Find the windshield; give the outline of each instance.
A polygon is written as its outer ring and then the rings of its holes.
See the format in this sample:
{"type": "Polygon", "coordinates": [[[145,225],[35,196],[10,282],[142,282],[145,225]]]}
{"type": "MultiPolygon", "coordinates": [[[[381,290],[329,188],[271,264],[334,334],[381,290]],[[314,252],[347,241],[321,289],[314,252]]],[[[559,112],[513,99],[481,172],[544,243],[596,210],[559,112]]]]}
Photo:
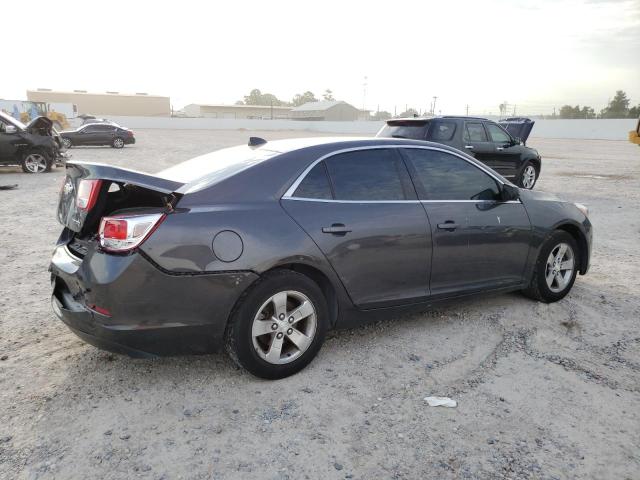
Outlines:
{"type": "Polygon", "coordinates": [[[7,123],[11,124],[15,126],[19,129],[22,130],[26,130],[27,127],[23,123],[8,115],[3,112],[0,112],[0,117],[7,123]]]}
{"type": "Polygon", "coordinates": [[[220,150],[194,158],[159,172],[158,176],[175,181],[187,184],[195,182],[189,185],[186,194],[215,184],[265,160],[279,154],[279,152],[263,149],[254,149],[245,145],[220,150]]]}
{"type": "Polygon", "coordinates": [[[402,138],[420,140],[426,140],[426,131],[428,127],[428,122],[397,122],[385,125],[377,134],[378,137],[393,138],[402,138]]]}

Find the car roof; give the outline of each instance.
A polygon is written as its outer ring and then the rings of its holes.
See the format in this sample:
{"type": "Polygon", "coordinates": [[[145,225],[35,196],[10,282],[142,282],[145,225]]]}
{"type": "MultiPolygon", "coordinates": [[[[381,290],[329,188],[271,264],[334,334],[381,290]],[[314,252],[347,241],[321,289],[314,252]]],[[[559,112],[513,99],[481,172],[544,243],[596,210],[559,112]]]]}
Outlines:
{"type": "Polygon", "coordinates": [[[264,163],[270,163],[277,158],[293,157],[292,168],[307,167],[309,157],[317,158],[330,153],[362,147],[393,145],[408,145],[430,146],[440,149],[449,149],[456,153],[457,150],[438,143],[417,140],[375,137],[311,137],[269,141],[256,146],[242,145],[218,150],[191,159],[157,173],[160,177],[183,183],[184,187],[178,191],[183,194],[195,192],[209,187],[226,179],[237,175],[246,170],[252,170],[264,163]]]}
{"type": "Polygon", "coordinates": [[[395,118],[387,120],[387,124],[392,124],[395,122],[416,122],[425,123],[432,120],[441,119],[454,119],[469,120],[492,121],[492,120],[482,117],[464,116],[448,115],[443,116],[427,117],[407,117],[395,118]]]}

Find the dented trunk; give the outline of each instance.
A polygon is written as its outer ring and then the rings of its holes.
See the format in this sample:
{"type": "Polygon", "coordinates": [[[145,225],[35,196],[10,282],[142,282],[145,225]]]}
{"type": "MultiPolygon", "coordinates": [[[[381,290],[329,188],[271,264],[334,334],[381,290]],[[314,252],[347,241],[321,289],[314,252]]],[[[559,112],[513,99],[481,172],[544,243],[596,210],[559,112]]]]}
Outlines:
{"type": "Polygon", "coordinates": [[[125,209],[172,209],[180,195],[175,193],[184,184],[155,176],[122,168],[85,162],[68,162],[66,166],[67,172],[60,193],[57,216],[60,223],[80,236],[96,233],[101,217],[125,209]]]}

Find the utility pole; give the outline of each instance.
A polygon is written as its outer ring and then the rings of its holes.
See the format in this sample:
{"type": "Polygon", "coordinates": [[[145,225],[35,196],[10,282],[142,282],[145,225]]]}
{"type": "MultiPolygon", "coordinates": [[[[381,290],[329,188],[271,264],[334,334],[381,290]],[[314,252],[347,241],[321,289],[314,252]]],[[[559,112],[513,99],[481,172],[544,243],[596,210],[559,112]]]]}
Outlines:
{"type": "Polygon", "coordinates": [[[270,110],[270,119],[273,120],[273,99],[271,99],[270,110]]]}
{"type": "Polygon", "coordinates": [[[466,104],[466,116],[469,116],[469,104],[466,104]]]}
{"type": "Polygon", "coordinates": [[[433,96],[433,101],[432,114],[435,114],[435,110],[437,98],[438,98],[437,96],[433,96]]]}
{"type": "Polygon", "coordinates": [[[364,111],[366,108],[366,98],[367,88],[368,82],[367,84],[368,77],[366,76],[364,76],[363,89],[363,105],[362,110],[364,111]]]}

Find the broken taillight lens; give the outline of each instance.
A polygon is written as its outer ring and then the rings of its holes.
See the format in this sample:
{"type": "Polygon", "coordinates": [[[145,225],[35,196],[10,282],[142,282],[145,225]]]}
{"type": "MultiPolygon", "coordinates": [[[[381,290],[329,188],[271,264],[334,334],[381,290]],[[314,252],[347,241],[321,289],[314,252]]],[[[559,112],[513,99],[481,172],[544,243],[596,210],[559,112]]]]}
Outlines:
{"type": "Polygon", "coordinates": [[[100,224],[99,233],[100,244],[105,250],[115,252],[123,252],[132,250],[142,244],[160,224],[166,215],[164,214],[148,214],[146,215],[116,216],[108,217],[103,217],[100,224]]]}
{"type": "Polygon", "coordinates": [[[85,180],[80,181],[76,197],[76,205],[78,209],[88,212],[94,207],[99,195],[100,189],[102,184],[102,180],[85,180]]]}

